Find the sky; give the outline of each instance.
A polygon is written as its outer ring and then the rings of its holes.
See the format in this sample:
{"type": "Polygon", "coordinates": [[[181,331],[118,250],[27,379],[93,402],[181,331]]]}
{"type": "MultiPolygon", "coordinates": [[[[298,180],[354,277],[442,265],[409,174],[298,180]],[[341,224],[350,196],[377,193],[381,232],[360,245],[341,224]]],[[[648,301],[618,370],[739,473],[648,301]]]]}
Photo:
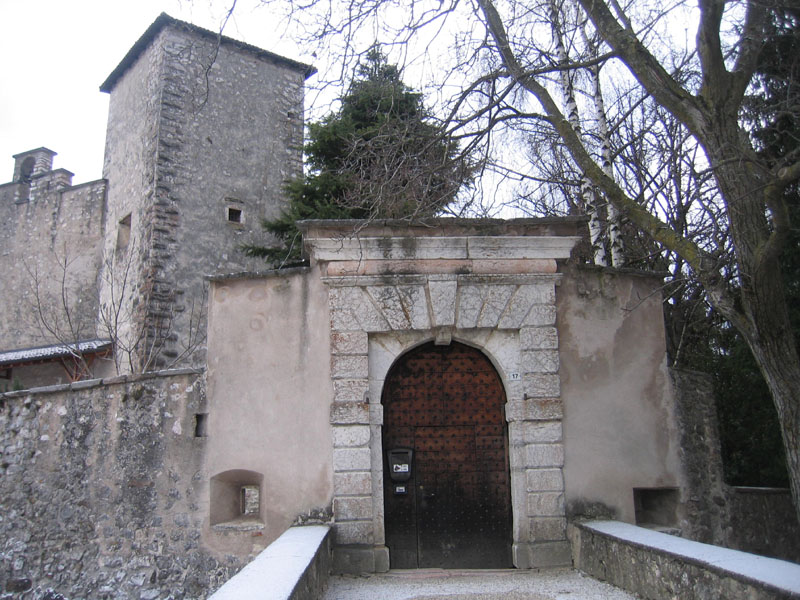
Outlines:
{"type": "MultiPolygon", "coordinates": [[[[139,37],[161,12],[217,32],[224,15],[225,2],[201,0],[0,0],[0,183],[10,182],[13,175],[13,155],[40,147],[46,147],[56,152],[53,168],[64,168],[74,173],[73,185],[101,178],[108,103],[108,95],[99,91],[99,87],[139,37]]],[[[273,19],[267,10],[257,7],[257,0],[238,0],[234,15],[225,28],[226,35],[303,62],[314,63],[313,58],[302,55],[300,49],[287,38],[275,32],[273,19]]]]}

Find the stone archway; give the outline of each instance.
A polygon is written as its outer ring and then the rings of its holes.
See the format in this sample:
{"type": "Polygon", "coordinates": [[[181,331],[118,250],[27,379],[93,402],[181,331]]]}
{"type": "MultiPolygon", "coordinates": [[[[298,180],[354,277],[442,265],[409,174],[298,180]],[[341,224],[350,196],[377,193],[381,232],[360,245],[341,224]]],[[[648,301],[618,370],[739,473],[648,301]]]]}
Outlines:
{"type": "Polygon", "coordinates": [[[439,228],[421,227],[398,230],[398,235],[382,226],[366,226],[359,236],[346,235],[347,224],[308,222],[304,240],[329,292],[331,352],[334,513],[333,571],[359,573],[389,570],[384,508],[383,407],[380,394],[391,365],[410,348],[433,339],[444,346],[456,339],[481,349],[492,361],[506,390],[505,419],[507,423],[512,515],[512,561],[519,568],[571,565],[564,505],[562,415],[556,322],[555,287],[561,278],[555,260],[567,258],[578,237],[552,233],[562,225],[543,221],[503,225],[510,235],[491,235],[491,225],[479,235],[462,235],[468,228],[457,222],[439,228]]]}

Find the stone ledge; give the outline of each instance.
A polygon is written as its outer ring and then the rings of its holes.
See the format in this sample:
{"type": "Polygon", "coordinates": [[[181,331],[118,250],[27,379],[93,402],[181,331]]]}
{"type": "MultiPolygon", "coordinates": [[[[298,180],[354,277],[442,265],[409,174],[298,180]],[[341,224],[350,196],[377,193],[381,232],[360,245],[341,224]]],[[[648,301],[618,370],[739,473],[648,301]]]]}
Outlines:
{"type": "Polygon", "coordinates": [[[369,260],[333,261],[327,264],[326,276],[333,277],[342,276],[423,274],[428,275],[489,274],[557,273],[557,265],[555,259],[493,259],[443,259],[369,260]]]}
{"type": "Polygon", "coordinates": [[[800,565],[789,562],[696,542],[616,521],[591,521],[570,524],[575,567],[590,575],[637,594],[657,600],[677,597],[724,598],[728,600],[800,598],[800,565]],[[652,572],[657,568],[659,577],[653,577],[652,572]]]}
{"type": "Polygon", "coordinates": [[[248,532],[262,530],[265,528],[265,524],[260,520],[256,518],[240,518],[231,521],[223,522],[212,525],[212,530],[219,532],[248,532]]]}
{"type": "Polygon", "coordinates": [[[290,528],[212,595],[208,600],[255,600],[268,597],[274,600],[311,600],[320,597],[327,583],[330,561],[330,530],[329,526],[316,525],[290,528]]]}

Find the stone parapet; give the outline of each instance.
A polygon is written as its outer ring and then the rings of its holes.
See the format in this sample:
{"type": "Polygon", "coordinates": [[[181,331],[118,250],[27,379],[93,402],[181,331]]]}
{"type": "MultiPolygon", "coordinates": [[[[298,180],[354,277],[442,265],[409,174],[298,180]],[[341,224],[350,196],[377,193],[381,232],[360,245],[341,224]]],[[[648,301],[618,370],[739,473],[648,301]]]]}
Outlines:
{"type": "Polygon", "coordinates": [[[317,525],[313,526],[292,527],[260,553],[257,557],[210,596],[209,600],[256,600],[268,596],[274,600],[318,600],[325,590],[330,570],[330,530],[328,526],[317,525]]]}
{"type": "Polygon", "coordinates": [[[691,598],[699,600],[715,600],[721,598],[732,600],[800,598],[800,565],[692,541],[615,521],[594,521],[577,523],[570,527],[575,567],[588,574],[651,600],[670,600],[674,598],[691,598]]]}

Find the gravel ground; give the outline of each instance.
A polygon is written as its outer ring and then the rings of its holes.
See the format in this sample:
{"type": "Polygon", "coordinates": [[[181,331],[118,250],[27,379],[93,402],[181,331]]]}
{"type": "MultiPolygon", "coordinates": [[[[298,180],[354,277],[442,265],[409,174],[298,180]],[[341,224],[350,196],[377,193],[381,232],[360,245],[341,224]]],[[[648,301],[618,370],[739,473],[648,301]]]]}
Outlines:
{"type": "Polygon", "coordinates": [[[493,571],[469,571],[425,569],[421,570],[394,570],[387,573],[365,576],[336,576],[330,578],[328,589],[323,600],[473,600],[572,600],[593,599],[616,600],[636,600],[636,596],[570,569],[557,569],[538,571],[501,570],[493,571]]]}

